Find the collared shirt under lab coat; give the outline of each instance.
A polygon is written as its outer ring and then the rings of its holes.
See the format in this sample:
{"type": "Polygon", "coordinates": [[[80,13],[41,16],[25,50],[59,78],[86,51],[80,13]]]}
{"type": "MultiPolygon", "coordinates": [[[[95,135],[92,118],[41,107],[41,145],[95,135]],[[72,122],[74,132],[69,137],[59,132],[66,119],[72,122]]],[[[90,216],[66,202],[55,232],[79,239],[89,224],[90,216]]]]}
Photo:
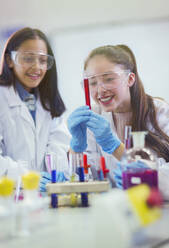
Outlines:
{"type": "MultiPolygon", "coordinates": [[[[113,169],[117,168],[116,164],[118,161],[115,157],[104,152],[101,147],[97,144],[95,138],[93,134],[89,129],[88,132],[87,137],[87,142],[88,146],[86,152],[88,156],[88,164],[96,166],[100,164],[98,160],[100,156],[104,156],[106,161],[106,165],[107,167],[110,171],[110,175],[113,180],[113,169]]],[[[159,126],[165,134],[169,136],[169,104],[164,101],[160,100],[161,99],[154,98],[154,103],[156,108],[157,118],[157,122],[159,126]]],[[[95,105],[92,109],[92,110],[101,115],[105,118],[110,122],[110,125],[114,134],[117,135],[115,125],[113,121],[112,114],[111,112],[107,112],[101,111],[100,107],[95,105]]],[[[149,129],[153,131],[153,129],[150,123],[148,123],[149,129]]]]}
{"type": "Polygon", "coordinates": [[[66,173],[68,172],[67,152],[69,148],[70,135],[62,117],[59,117],[52,119],[49,111],[44,110],[38,97],[36,105],[36,127],[32,117],[26,105],[20,98],[18,94],[14,89],[13,86],[8,87],[0,86],[0,176],[7,172],[9,175],[16,176],[20,173],[20,167],[22,169],[22,162],[19,161],[25,161],[30,169],[34,169],[39,171],[46,170],[45,162],[44,158],[46,153],[51,152],[57,156],[62,157],[62,162],[61,166],[63,171],[66,173]]]}

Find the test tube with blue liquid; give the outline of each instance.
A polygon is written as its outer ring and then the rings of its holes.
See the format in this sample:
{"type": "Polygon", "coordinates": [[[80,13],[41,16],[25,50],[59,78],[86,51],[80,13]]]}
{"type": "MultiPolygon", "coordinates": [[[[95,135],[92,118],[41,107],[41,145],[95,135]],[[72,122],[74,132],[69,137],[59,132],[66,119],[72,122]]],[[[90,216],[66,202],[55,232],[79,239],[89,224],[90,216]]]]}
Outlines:
{"type": "MultiPolygon", "coordinates": [[[[83,163],[83,153],[78,153],[76,154],[77,162],[77,169],[79,177],[79,181],[81,182],[85,182],[84,170],[83,163]]],[[[88,193],[84,192],[86,193],[81,193],[81,202],[83,207],[87,207],[88,205],[88,193]]]]}
{"type": "MultiPolygon", "coordinates": [[[[57,171],[56,170],[56,166],[53,162],[52,154],[47,154],[46,156],[46,160],[49,168],[51,168],[51,183],[56,183],[56,175],[57,171]]],[[[58,206],[58,198],[56,193],[52,193],[51,196],[51,207],[53,208],[57,208],[58,206]]]]}

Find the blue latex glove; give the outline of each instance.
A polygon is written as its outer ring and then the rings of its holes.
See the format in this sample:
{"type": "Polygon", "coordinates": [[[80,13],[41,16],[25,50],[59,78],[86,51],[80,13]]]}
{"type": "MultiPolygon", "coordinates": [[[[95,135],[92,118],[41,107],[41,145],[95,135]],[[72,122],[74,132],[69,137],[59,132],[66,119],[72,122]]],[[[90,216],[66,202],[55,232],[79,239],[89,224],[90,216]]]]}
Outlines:
{"type": "MultiPolygon", "coordinates": [[[[46,192],[46,184],[51,182],[51,174],[45,171],[42,171],[41,173],[41,177],[39,187],[40,192],[46,192]]],[[[67,180],[65,177],[63,172],[57,172],[56,175],[56,182],[63,182],[67,180]]]]}
{"type": "Polygon", "coordinates": [[[113,134],[111,129],[110,127],[110,123],[104,118],[100,115],[97,114],[92,111],[91,112],[91,113],[89,121],[87,121],[87,126],[93,133],[96,139],[96,142],[102,147],[103,151],[107,152],[107,153],[111,154],[119,147],[121,143],[119,139],[113,134]]]}
{"type": "Polygon", "coordinates": [[[68,128],[72,136],[72,138],[70,144],[71,149],[76,152],[84,152],[87,146],[87,139],[86,132],[87,128],[86,125],[86,121],[88,121],[91,114],[91,111],[90,111],[88,106],[83,106],[78,108],[73,112],[72,112],[68,119],[67,124],[68,122],[68,128]]]}
{"type": "Polygon", "coordinates": [[[124,167],[123,162],[119,162],[117,163],[118,167],[117,169],[113,170],[115,183],[118,188],[123,189],[122,182],[122,171],[125,169],[136,168],[148,168],[148,166],[144,163],[143,162],[138,160],[137,162],[133,162],[126,165],[125,163],[125,168],[124,167]]]}

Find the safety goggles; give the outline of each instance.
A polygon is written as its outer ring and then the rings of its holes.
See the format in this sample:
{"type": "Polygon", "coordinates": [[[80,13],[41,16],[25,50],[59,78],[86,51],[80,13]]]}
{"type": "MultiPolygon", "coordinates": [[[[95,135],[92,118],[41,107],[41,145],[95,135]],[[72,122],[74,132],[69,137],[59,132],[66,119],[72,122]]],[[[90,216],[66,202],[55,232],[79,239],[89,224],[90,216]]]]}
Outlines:
{"type": "Polygon", "coordinates": [[[42,53],[27,52],[15,51],[11,51],[11,58],[15,64],[19,65],[23,67],[30,67],[37,63],[41,69],[45,69],[47,70],[51,69],[54,63],[54,58],[53,56],[42,53]]]}
{"type": "Polygon", "coordinates": [[[89,83],[89,88],[92,92],[93,91],[97,90],[99,86],[101,86],[105,89],[107,90],[117,88],[119,86],[120,82],[124,82],[125,77],[121,78],[122,73],[125,76],[129,76],[131,72],[128,70],[124,70],[122,71],[109,71],[99,74],[92,75],[90,76],[86,76],[84,73],[84,78],[87,78],[89,83]]]}

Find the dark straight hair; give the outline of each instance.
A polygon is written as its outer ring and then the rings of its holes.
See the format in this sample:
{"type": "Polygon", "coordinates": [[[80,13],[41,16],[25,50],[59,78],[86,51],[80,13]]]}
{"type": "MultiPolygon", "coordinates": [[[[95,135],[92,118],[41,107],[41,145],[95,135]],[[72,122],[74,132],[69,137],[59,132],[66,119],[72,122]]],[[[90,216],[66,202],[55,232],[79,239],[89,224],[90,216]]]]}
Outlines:
{"type": "MultiPolygon", "coordinates": [[[[28,40],[32,40],[39,39],[44,41],[47,47],[48,54],[54,57],[51,47],[47,38],[44,33],[37,29],[34,29],[27,27],[16,32],[8,39],[4,52],[2,60],[3,60],[3,64],[1,65],[1,69],[2,71],[0,77],[0,85],[7,86],[13,85],[15,89],[15,83],[16,79],[12,69],[8,66],[7,60],[7,56],[11,56],[11,51],[17,51],[24,41],[28,40]]],[[[58,80],[56,67],[56,63],[54,60],[54,63],[51,69],[47,70],[47,71],[43,79],[40,83],[38,87],[40,98],[43,108],[51,113],[52,118],[61,116],[62,114],[65,110],[65,106],[58,89],[58,80]]]]}
{"type": "Polygon", "coordinates": [[[169,136],[167,136],[159,126],[157,122],[155,105],[154,104],[153,97],[145,93],[144,87],[138,74],[136,60],[134,55],[130,48],[125,45],[121,44],[119,45],[110,45],[99,47],[91,51],[85,62],[84,66],[84,70],[86,70],[88,63],[93,56],[101,55],[108,59],[111,63],[122,65],[125,69],[129,70],[135,74],[135,82],[131,88],[130,86],[130,91],[132,111],[132,131],[148,131],[148,135],[146,135],[145,142],[146,146],[150,148],[156,152],[159,157],[163,157],[169,163],[169,136]],[[155,131],[150,131],[148,126],[148,122],[150,122],[154,130],[155,131]]]}

